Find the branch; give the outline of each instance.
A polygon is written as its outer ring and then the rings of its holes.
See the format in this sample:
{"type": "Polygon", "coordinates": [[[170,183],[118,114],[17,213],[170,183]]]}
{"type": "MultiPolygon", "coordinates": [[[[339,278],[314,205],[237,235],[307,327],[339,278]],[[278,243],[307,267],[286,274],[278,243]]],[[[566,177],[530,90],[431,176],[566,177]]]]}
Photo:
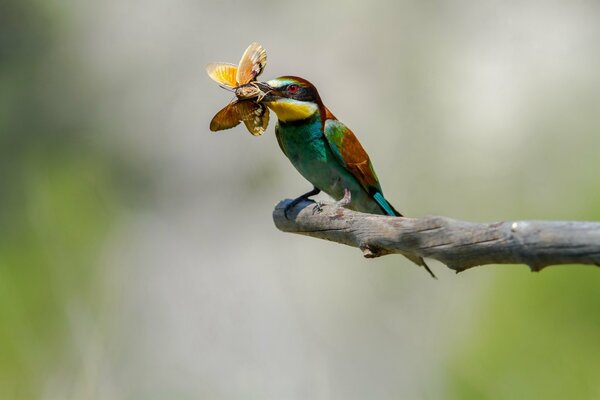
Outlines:
{"type": "Polygon", "coordinates": [[[341,207],[337,204],[326,204],[319,207],[314,202],[305,200],[288,211],[288,219],[284,214],[284,209],[292,200],[283,200],[275,208],[273,216],[276,227],[282,231],[305,235],[336,242],[360,248],[366,258],[372,258],[394,253],[412,256],[428,257],[438,260],[457,272],[476,266],[488,264],[526,264],[535,272],[547,266],[562,264],[589,264],[600,266],[600,222],[548,221],[509,221],[490,223],[475,223],[455,220],[444,217],[434,216],[419,218],[391,217],[357,212],[341,207]]]}

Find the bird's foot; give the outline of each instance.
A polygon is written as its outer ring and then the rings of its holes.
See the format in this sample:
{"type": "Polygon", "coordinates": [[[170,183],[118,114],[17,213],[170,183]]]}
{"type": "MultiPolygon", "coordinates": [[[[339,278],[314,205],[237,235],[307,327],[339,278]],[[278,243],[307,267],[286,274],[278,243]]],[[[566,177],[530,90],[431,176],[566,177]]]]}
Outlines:
{"type": "Polygon", "coordinates": [[[323,208],[323,203],[319,201],[315,201],[315,205],[314,203],[312,214],[314,215],[314,214],[322,212],[323,208]]]}
{"type": "Polygon", "coordinates": [[[339,207],[344,207],[350,204],[351,202],[351,193],[349,189],[345,188],[344,191],[344,197],[334,204],[339,207]]]}

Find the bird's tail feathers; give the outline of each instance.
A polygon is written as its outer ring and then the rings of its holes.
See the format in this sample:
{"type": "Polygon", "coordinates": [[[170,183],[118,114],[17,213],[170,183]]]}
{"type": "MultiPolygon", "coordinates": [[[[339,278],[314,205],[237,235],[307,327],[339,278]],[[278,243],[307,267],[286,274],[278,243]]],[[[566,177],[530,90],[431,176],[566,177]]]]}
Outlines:
{"type": "Polygon", "coordinates": [[[386,214],[390,216],[397,216],[402,217],[403,215],[399,212],[386,200],[381,192],[376,192],[373,194],[373,198],[386,214]]]}
{"type": "Polygon", "coordinates": [[[413,255],[408,255],[404,254],[406,258],[410,260],[414,263],[425,268],[430,275],[435,279],[438,279],[426,263],[422,257],[413,255]]]}

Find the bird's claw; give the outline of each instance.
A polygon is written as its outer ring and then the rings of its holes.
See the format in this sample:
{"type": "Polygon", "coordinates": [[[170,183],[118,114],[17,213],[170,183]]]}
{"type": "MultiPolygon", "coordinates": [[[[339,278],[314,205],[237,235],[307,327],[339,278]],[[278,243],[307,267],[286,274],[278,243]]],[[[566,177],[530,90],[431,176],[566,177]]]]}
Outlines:
{"type": "Polygon", "coordinates": [[[339,207],[344,207],[350,204],[351,202],[351,193],[349,189],[345,188],[344,190],[344,194],[343,198],[339,200],[336,204],[339,207]]]}
{"type": "Polygon", "coordinates": [[[319,202],[320,201],[315,201],[315,203],[313,207],[312,213],[314,216],[314,214],[322,212],[323,208],[322,209],[323,203],[319,202]]]}

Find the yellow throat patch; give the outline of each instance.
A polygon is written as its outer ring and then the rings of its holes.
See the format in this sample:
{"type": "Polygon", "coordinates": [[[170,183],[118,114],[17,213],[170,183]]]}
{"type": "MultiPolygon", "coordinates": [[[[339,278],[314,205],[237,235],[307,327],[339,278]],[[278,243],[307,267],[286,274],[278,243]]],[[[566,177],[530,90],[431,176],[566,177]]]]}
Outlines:
{"type": "Polygon", "coordinates": [[[267,102],[266,105],[275,112],[279,120],[286,122],[301,120],[311,117],[318,110],[318,106],[313,103],[299,101],[291,99],[284,98],[271,102],[267,102]]]}

